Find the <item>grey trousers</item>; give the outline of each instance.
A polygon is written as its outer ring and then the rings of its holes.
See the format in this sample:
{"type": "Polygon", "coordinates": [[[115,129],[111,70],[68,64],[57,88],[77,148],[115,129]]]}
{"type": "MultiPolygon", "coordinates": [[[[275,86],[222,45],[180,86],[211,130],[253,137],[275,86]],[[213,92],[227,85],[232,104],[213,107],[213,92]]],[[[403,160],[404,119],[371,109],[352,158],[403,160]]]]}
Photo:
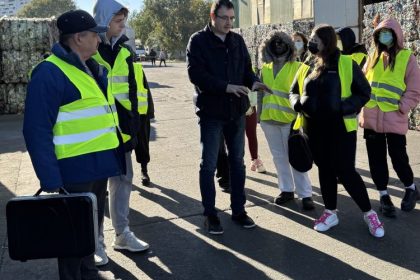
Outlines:
{"type": "MultiPolygon", "coordinates": [[[[131,151],[125,154],[126,166],[126,174],[109,178],[108,182],[109,198],[109,209],[111,221],[116,234],[118,235],[129,229],[129,221],[128,217],[129,213],[129,201],[132,189],[133,175],[133,171],[131,155],[131,151]]],[[[103,241],[103,222],[99,228],[99,235],[100,245],[104,246],[103,241]]]]}
{"type": "MultiPolygon", "coordinates": [[[[95,265],[94,258],[94,254],[81,258],[58,258],[58,267],[60,280],[85,280],[98,279],[98,270],[95,265]]],[[[102,224],[104,215],[105,197],[106,193],[107,179],[104,179],[88,183],[67,185],[65,186],[66,190],[72,193],[91,192],[95,194],[97,198],[98,216],[98,227],[102,224]]]]}

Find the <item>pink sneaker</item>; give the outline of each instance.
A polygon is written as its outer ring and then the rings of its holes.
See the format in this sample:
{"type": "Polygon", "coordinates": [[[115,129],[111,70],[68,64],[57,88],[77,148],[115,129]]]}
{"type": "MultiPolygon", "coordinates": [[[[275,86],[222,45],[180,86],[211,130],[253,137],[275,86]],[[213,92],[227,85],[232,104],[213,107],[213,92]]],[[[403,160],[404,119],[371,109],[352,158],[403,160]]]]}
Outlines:
{"type": "Polygon", "coordinates": [[[264,166],[262,161],[258,158],[253,160],[252,160],[250,169],[255,172],[255,171],[259,173],[265,173],[266,171],[266,170],[264,166]]]}
{"type": "Polygon", "coordinates": [[[369,228],[369,232],[375,237],[379,237],[377,238],[383,237],[385,233],[383,225],[384,224],[380,222],[377,213],[374,211],[372,210],[370,211],[364,215],[364,220],[368,226],[369,228]]]}

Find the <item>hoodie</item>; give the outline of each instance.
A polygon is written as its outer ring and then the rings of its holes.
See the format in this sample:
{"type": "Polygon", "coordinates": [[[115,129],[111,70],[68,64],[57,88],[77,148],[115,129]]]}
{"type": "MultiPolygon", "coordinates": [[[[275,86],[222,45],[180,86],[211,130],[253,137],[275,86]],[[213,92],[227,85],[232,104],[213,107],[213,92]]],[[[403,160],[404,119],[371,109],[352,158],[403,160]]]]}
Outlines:
{"type": "Polygon", "coordinates": [[[363,53],[367,54],[367,51],[364,45],[365,44],[360,44],[356,43],[356,37],[353,30],[352,29],[348,27],[344,27],[337,30],[337,34],[339,35],[342,42],[343,48],[342,53],[346,55],[349,55],[355,53],[363,53]]]}
{"type": "MultiPolygon", "coordinates": [[[[343,46],[342,54],[346,55],[350,55],[356,53],[362,53],[367,54],[367,51],[365,45],[356,43],[356,37],[353,30],[352,29],[348,27],[344,27],[337,30],[337,35],[339,35],[343,46]]],[[[366,60],[365,59],[359,64],[363,66],[366,60]]]]}
{"type": "MultiPolygon", "coordinates": [[[[294,62],[296,59],[296,49],[293,41],[291,37],[284,32],[277,30],[272,30],[267,36],[260,45],[259,50],[260,65],[267,64],[273,62],[273,73],[275,77],[278,73],[287,62],[294,62]],[[282,56],[277,56],[272,52],[270,48],[270,44],[277,39],[278,39],[285,43],[288,47],[288,49],[282,56]]],[[[262,104],[263,94],[258,94],[257,105],[258,118],[259,120],[262,110],[262,104]]],[[[280,123],[276,121],[265,121],[277,125],[280,123]]],[[[263,81],[261,76],[261,80],[263,81]]]]}
{"type": "MultiPolygon", "coordinates": [[[[417,106],[420,101],[420,70],[414,55],[412,54],[409,59],[404,80],[406,84],[406,90],[403,94],[399,102],[399,110],[391,112],[382,112],[378,106],[371,109],[364,107],[359,122],[360,126],[367,129],[371,129],[379,133],[392,133],[404,135],[408,132],[408,113],[417,106]]],[[[375,36],[381,29],[385,28],[393,30],[397,38],[397,46],[399,51],[404,48],[404,43],[403,33],[400,24],[394,19],[387,19],[383,21],[375,28],[373,36],[375,36]]],[[[368,64],[367,62],[365,65],[365,71],[368,64]]]]}
{"type": "MultiPolygon", "coordinates": [[[[94,6],[93,11],[94,18],[96,22],[98,25],[109,26],[110,23],[114,15],[122,9],[126,7],[114,0],[97,0],[94,6]]],[[[101,33],[100,36],[102,40],[102,42],[110,44],[109,40],[106,38],[105,33],[101,33]]],[[[111,38],[112,46],[114,45],[122,34],[120,36],[111,38]]]]}

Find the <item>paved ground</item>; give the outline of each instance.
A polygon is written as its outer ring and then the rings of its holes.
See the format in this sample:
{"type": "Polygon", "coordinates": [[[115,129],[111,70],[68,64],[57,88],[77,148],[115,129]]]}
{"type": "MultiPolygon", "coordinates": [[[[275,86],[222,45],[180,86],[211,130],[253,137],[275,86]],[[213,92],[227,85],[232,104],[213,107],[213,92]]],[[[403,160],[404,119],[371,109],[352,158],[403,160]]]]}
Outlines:
{"type": "MultiPolygon", "coordinates": [[[[217,191],[217,207],[222,211],[221,218],[226,233],[221,236],[209,236],[202,228],[203,221],[198,182],[198,169],[200,154],[198,127],[191,100],[193,91],[187,77],[185,64],[177,63],[164,68],[144,66],[147,76],[153,89],[156,111],[151,148],[152,160],[150,166],[150,173],[153,183],[150,187],[141,187],[139,175],[139,166],[135,166],[135,176],[131,202],[130,222],[132,230],[152,246],[147,253],[134,254],[107,249],[111,263],[102,269],[113,273],[123,279],[360,279],[420,279],[420,244],[418,240],[420,229],[420,205],[409,214],[398,211],[396,219],[384,219],[387,236],[380,240],[371,237],[362,219],[362,214],[341,187],[338,197],[340,225],[325,234],[316,233],[312,228],[314,218],[319,216],[323,209],[316,168],[310,171],[317,206],[315,211],[303,212],[299,201],[292,202],[283,207],[274,206],[271,199],[278,194],[275,171],[264,136],[258,127],[260,154],[268,170],[268,174],[258,174],[248,171],[246,184],[248,197],[247,210],[259,226],[251,230],[243,230],[230,221],[229,194],[217,191]]],[[[0,280],[57,279],[56,260],[40,260],[23,263],[10,260],[8,255],[5,220],[5,204],[12,196],[35,193],[39,185],[21,136],[22,116],[0,116],[0,280]]],[[[368,187],[373,206],[376,210],[379,204],[377,193],[372,187],[363,140],[359,135],[357,166],[368,187]]],[[[411,163],[417,176],[415,180],[420,186],[420,133],[410,132],[408,136],[408,147],[411,163]]],[[[390,191],[397,206],[403,194],[402,185],[391,170],[390,191]]],[[[108,217],[106,220],[106,243],[111,244],[114,233],[108,217]]],[[[247,150],[246,162],[249,166],[247,150]]]]}

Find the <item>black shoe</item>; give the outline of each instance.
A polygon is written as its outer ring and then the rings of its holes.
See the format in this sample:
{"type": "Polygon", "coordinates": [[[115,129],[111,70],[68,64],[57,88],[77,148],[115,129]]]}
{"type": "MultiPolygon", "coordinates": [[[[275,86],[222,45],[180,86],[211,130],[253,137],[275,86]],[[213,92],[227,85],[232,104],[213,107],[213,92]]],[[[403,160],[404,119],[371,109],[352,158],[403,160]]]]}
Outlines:
{"type": "Polygon", "coordinates": [[[143,187],[144,186],[148,186],[150,183],[150,178],[147,172],[148,171],[143,171],[141,172],[142,174],[141,178],[142,182],[143,187]]]}
{"type": "Polygon", "coordinates": [[[215,215],[209,215],[211,216],[207,216],[204,223],[205,227],[210,234],[216,235],[220,235],[224,233],[223,228],[220,223],[220,222],[219,218],[215,215]]]}
{"type": "Polygon", "coordinates": [[[302,205],[304,210],[313,210],[315,208],[314,203],[311,197],[304,197],[306,198],[302,198],[302,205]]]}
{"type": "Polygon", "coordinates": [[[404,211],[408,212],[414,209],[416,204],[416,201],[420,199],[420,196],[416,186],[414,190],[407,188],[403,199],[401,203],[401,210],[404,211]]]}
{"type": "Polygon", "coordinates": [[[389,195],[384,195],[380,197],[380,211],[384,216],[389,217],[396,217],[396,211],[394,206],[389,195]]]}
{"type": "Polygon", "coordinates": [[[282,192],[280,195],[275,198],[274,203],[278,205],[283,204],[289,201],[294,199],[294,193],[292,192],[282,192]]]}
{"type": "Polygon", "coordinates": [[[244,213],[237,215],[232,215],[232,220],[234,221],[243,227],[248,229],[256,226],[255,222],[244,212],[244,213]]]}

